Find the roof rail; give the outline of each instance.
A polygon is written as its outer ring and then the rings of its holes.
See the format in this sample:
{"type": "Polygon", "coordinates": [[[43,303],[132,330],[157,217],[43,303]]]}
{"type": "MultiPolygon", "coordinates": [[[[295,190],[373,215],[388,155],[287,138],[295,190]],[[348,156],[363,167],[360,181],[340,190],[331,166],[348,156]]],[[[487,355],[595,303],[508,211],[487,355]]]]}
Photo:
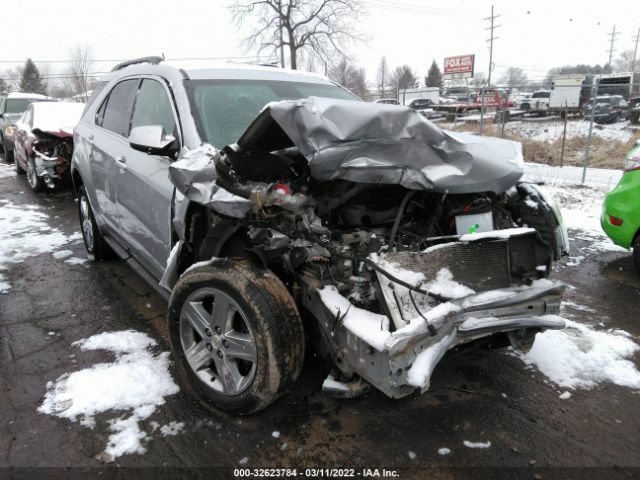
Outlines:
{"type": "Polygon", "coordinates": [[[149,63],[153,65],[157,65],[161,62],[164,61],[164,57],[158,56],[147,56],[125,61],[120,63],[113,67],[111,71],[117,71],[129,66],[137,64],[145,63],[149,63]]]}

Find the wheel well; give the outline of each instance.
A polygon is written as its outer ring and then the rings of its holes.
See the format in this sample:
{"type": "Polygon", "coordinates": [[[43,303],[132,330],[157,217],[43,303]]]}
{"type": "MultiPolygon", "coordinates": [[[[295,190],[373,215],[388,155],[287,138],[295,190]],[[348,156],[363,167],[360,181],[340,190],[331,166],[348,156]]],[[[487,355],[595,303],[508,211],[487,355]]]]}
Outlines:
{"type": "Polygon", "coordinates": [[[632,239],[631,246],[632,249],[637,240],[640,236],[640,227],[635,233],[632,239]]]}
{"type": "Polygon", "coordinates": [[[217,215],[209,209],[201,205],[192,203],[188,208],[185,218],[184,246],[178,265],[178,275],[191,265],[200,261],[205,261],[213,257],[242,258],[248,259],[254,264],[259,263],[246,251],[250,245],[247,239],[247,231],[238,220],[217,215]]]}
{"type": "Polygon", "coordinates": [[[77,170],[72,171],[72,185],[75,196],[77,196],[79,188],[83,183],[82,178],[77,170]]]}

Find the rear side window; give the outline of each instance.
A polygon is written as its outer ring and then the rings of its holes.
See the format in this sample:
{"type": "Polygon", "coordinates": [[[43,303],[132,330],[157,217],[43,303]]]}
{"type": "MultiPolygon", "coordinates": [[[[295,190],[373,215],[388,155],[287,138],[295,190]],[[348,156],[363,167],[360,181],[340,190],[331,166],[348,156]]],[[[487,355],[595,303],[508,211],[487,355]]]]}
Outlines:
{"type": "Polygon", "coordinates": [[[129,129],[132,109],[139,82],[139,79],[133,79],[120,82],[110,92],[108,97],[99,110],[96,117],[96,123],[104,128],[122,136],[127,137],[129,133],[129,129]]]}
{"type": "Polygon", "coordinates": [[[176,123],[171,102],[163,85],[159,81],[144,78],[137,96],[131,122],[131,128],[154,125],[162,125],[164,128],[164,133],[177,136],[176,123]]]}

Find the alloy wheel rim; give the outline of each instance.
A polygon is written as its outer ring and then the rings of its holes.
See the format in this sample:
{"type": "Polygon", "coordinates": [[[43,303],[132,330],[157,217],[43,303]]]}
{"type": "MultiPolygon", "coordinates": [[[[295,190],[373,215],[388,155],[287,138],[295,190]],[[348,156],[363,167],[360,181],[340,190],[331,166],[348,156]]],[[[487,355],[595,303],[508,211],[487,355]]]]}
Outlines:
{"type": "Polygon", "coordinates": [[[228,396],[238,395],[250,386],[255,376],[257,364],[257,347],[254,335],[243,311],[233,299],[218,289],[206,287],[194,291],[183,304],[180,314],[179,326],[181,345],[186,359],[191,369],[205,385],[218,393],[228,396]]]}
{"type": "Polygon", "coordinates": [[[80,206],[81,226],[86,247],[90,254],[93,252],[93,241],[94,243],[93,226],[89,211],[89,205],[86,196],[82,195],[80,199],[80,206]]]}
{"type": "Polygon", "coordinates": [[[30,186],[34,189],[37,184],[37,177],[36,173],[35,168],[32,161],[28,160],[27,163],[27,175],[30,186]]]}

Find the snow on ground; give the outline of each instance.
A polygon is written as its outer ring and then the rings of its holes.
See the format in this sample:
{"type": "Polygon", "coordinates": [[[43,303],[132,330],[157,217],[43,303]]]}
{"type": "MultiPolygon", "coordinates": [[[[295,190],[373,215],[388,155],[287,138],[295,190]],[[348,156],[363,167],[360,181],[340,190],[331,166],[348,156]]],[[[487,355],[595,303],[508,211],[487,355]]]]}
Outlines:
{"type": "Polygon", "coordinates": [[[16,176],[15,167],[11,165],[4,163],[0,163],[0,178],[4,178],[9,177],[16,176]]]}
{"type": "Polygon", "coordinates": [[[84,264],[88,262],[88,259],[86,258],[71,257],[64,261],[68,264],[71,265],[80,265],[84,264]]]}
{"type": "MultiPolygon", "coordinates": [[[[554,121],[532,121],[510,122],[505,125],[505,133],[509,135],[516,134],[534,141],[538,141],[552,143],[557,140],[563,138],[564,122],[560,120],[554,121]]],[[[592,133],[593,136],[611,141],[628,142],[634,134],[640,131],[637,127],[630,126],[629,121],[603,125],[594,123],[592,133]]],[[[583,119],[578,120],[569,120],[567,123],[566,138],[588,137],[590,121],[583,119]]]]}
{"type": "Polygon", "coordinates": [[[72,241],[81,238],[81,233],[76,233],[68,236],[56,228],[50,227],[47,221],[49,217],[39,205],[15,204],[5,199],[0,199],[0,294],[8,291],[11,287],[3,273],[9,269],[11,265],[17,264],[29,257],[44,253],[50,253],[72,241]]]}
{"type": "Polygon", "coordinates": [[[52,254],[53,258],[58,259],[63,259],[69,257],[73,255],[73,251],[69,250],[59,250],[61,251],[57,251],[52,254]]]}
{"type": "MultiPolygon", "coordinates": [[[[37,411],[78,422],[91,429],[95,428],[97,415],[108,412],[115,418],[108,420],[108,429],[111,433],[101,458],[110,461],[125,454],[144,453],[146,449],[143,442],[151,440],[149,434],[142,426],[142,422],[150,417],[160,405],[165,404],[165,397],[179,391],[169,372],[169,352],[156,352],[157,343],[144,333],[131,330],[102,333],[74,343],[81,351],[107,351],[115,355],[115,361],[95,364],[85,369],[61,375],[55,382],[48,382],[44,399],[37,411]]],[[[159,429],[164,436],[177,434],[183,429],[184,424],[172,422],[159,429]]]]}
{"type": "Polygon", "coordinates": [[[475,449],[483,449],[491,447],[491,443],[490,441],[484,442],[473,442],[466,440],[465,439],[463,443],[465,447],[475,449]]]}
{"type": "Polygon", "coordinates": [[[627,250],[614,244],[601,228],[600,219],[605,192],[592,186],[570,185],[563,186],[543,186],[543,190],[557,199],[560,205],[564,222],[570,232],[570,237],[588,242],[576,252],[571,252],[571,266],[579,265],[585,257],[602,252],[627,252],[627,250]]]}
{"type": "Polygon", "coordinates": [[[640,373],[631,359],[636,352],[640,350],[640,345],[634,342],[628,333],[620,330],[597,331],[594,327],[565,318],[566,326],[565,330],[549,330],[537,335],[535,342],[530,352],[526,354],[514,353],[528,365],[534,366],[550,380],[558,386],[571,389],[591,389],[603,382],[609,382],[629,388],[640,389],[640,373]]]}

